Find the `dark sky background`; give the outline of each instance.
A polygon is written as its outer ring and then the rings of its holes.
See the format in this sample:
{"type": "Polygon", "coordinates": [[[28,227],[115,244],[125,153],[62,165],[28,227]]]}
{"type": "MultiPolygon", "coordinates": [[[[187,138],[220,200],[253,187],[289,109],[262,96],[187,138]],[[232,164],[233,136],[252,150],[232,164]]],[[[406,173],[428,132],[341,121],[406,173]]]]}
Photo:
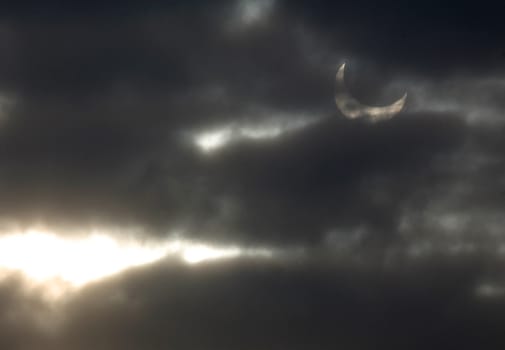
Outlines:
{"type": "Polygon", "coordinates": [[[461,1],[451,5],[426,1],[380,2],[375,1],[273,0],[199,1],[19,1],[0,5],[0,228],[43,224],[65,234],[66,228],[109,227],[117,230],[140,227],[146,238],[162,239],[178,228],[186,238],[226,244],[272,247],[279,250],[300,249],[304,255],[264,261],[249,259],[223,261],[192,267],[169,260],[131,270],[87,286],[57,307],[44,301],[37,290],[27,290],[19,275],[0,279],[0,348],[5,350],[156,349],[194,350],[235,349],[502,349],[505,345],[505,126],[505,22],[499,5],[461,1]],[[346,119],[334,106],[336,68],[347,61],[348,88],[358,100],[371,105],[389,104],[408,91],[406,108],[392,120],[376,123],[346,119]],[[233,125],[236,138],[213,152],[203,152],[194,142],[197,134],[233,125]],[[270,139],[246,137],[242,131],[276,121],[289,129],[270,139]],[[296,119],[304,122],[290,129],[296,119]]]}

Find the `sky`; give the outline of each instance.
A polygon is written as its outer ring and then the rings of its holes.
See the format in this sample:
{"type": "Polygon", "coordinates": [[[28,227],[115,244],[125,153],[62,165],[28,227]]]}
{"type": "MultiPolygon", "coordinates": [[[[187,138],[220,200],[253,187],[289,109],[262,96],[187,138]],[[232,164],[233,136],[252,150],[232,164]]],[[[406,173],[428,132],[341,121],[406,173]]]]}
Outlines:
{"type": "Polygon", "coordinates": [[[461,1],[450,6],[428,1],[393,2],[312,0],[110,1],[21,0],[0,5],[0,348],[5,350],[164,349],[186,350],[425,349],[502,349],[505,345],[505,121],[505,23],[499,5],[461,1]],[[351,119],[335,106],[337,69],[345,62],[346,95],[367,106],[388,106],[407,94],[405,107],[388,120],[351,119]]]}

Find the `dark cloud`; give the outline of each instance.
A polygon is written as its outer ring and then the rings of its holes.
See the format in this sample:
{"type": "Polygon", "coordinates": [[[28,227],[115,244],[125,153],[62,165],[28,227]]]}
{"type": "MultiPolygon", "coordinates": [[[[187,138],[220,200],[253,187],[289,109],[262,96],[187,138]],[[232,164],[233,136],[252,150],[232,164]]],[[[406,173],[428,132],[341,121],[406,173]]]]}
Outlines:
{"type": "Polygon", "coordinates": [[[2,316],[0,318],[0,347],[7,349],[30,349],[34,348],[47,349],[50,337],[48,333],[50,327],[44,327],[50,323],[45,317],[51,317],[50,307],[36,294],[32,295],[25,290],[22,280],[16,277],[12,277],[0,280],[0,308],[2,316]]]}
{"type": "Polygon", "coordinates": [[[8,101],[0,111],[0,224],[27,227],[40,223],[50,228],[112,227],[116,230],[139,226],[147,236],[163,237],[178,229],[186,238],[287,249],[300,248],[304,258],[261,263],[252,261],[188,268],[171,261],[136,270],[84,288],[54,310],[35,288],[15,278],[0,279],[0,349],[161,349],[267,348],[324,349],[341,347],[351,349],[500,348],[503,342],[503,300],[489,295],[499,295],[505,238],[502,233],[504,149],[503,133],[504,47],[505,26],[496,7],[463,2],[450,8],[425,2],[382,4],[370,2],[278,1],[248,19],[236,1],[137,2],[23,1],[0,5],[0,100],[8,101]],[[347,119],[336,111],[333,100],[335,67],[345,60],[349,63],[346,79],[351,93],[368,105],[387,104],[408,91],[406,110],[390,120],[376,124],[347,119]],[[239,138],[214,152],[203,153],[193,142],[194,134],[233,124],[235,130],[277,119],[286,124],[301,117],[307,124],[269,139],[239,138]]]}
{"type": "MultiPolygon", "coordinates": [[[[14,102],[3,121],[0,142],[2,217],[7,221],[114,225],[118,222],[149,227],[154,232],[167,232],[175,227],[188,226],[202,236],[222,235],[227,239],[274,242],[318,242],[328,230],[365,226],[377,236],[394,237],[404,209],[428,204],[426,199],[437,189],[455,182],[493,181],[496,170],[474,174],[471,180],[461,175],[467,152],[480,158],[499,135],[493,127],[479,127],[463,122],[468,113],[478,120],[480,112],[500,117],[500,78],[490,83],[483,69],[442,81],[432,75],[452,62],[459,69],[469,69],[472,56],[459,54],[449,46],[441,51],[436,48],[447,42],[486,58],[482,47],[472,47],[472,32],[479,36],[481,24],[495,29],[482,45],[496,47],[494,37],[500,33],[497,22],[483,20],[483,11],[477,11],[465,30],[459,17],[466,5],[462,4],[447,21],[440,21],[445,10],[429,11],[425,5],[386,7],[366,3],[336,6],[320,0],[309,7],[303,2],[278,2],[263,22],[237,28],[235,3],[203,4],[145,4],[159,11],[143,11],[133,3],[102,6],[96,3],[50,4],[41,16],[33,16],[34,2],[7,8],[2,19],[0,41],[6,52],[0,60],[3,91],[14,102]],[[411,97],[416,111],[378,125],[347,121],[332,111],[333,77],[336,60],[355,58],[361,73],[351,67],[349,88],[366,101],[378,103],[391,99],[399,86],[388,84],[396,78],[414,87],[411,97]],[[189,132],[230,122],[258,122],[266,114],[303,114],[321,121],[268,142],[239,142],[211,157],[200,154],[187,138],[189,132]],[[462,160],[449,170],[439,166],[443,157],[462,160]],[[433,42],[432,51],[422,49],[425,42],[433,42]],[[456,40],[451,35],[467,36],[470,41],[456,40]],[[483,87],[473,95],[472,82],[483,87]],[[444,102],[457,108],[444,111],[444,102]],[[440,92],[438,96],[426,95],[431,90],[440,92]],[[374,49],[382,41],[386,47],[374,49]],[[377,40],[380,35],[392,40],[377,40]]],[[[494,197],[476,190],[475,196],[494,197]]],[[[500,207],[498,198],[491,204],[500,207]]]]}
{"type": "Polygon", "coordinates": [[[369,225],[377,234],[393,234],[401,211],[406,202],[426,186],[430,186],[428,178],[438,171],[433,163],[435,159],[451,153],[465,142],[465,127],[457,118],[445,115],[415,115],[404,115],[390,122],[377,125],[332,118],[276,141],[266,144],[245,144],[223,151],[223,154],[211,160],[211,176],[220,192],[214,195],[224,194],[235,206],[237,214],[231,218],[239,225],[238,232],[251,231],[252,235],[269,239],[318,241],[325,231],[335,228],[369,225]]]}
{"type": "MultiPolygon", "coordinates": [[[[64,349],[85,349],[92,346],[97,349],[148,348],[155,349],[168,346],[184,349],[206,348],[210,347],[254,349],[258,347],[274,348],[315,349],[344,346],[366,348],[412,348],[455,349],[465,345],[478,346],[484,342],[492,348],[502,345],[500,324],[503,320],[503,303],[498,301],[475,300],[473,289],[480,267],[477,261],[454,265],[446,260],[423,266],[412,265],[405,269],[392,271],[373,268],[332,267],[319,259],[299,266],[245,262],[238,265],[219,264],[196,269],[165,265],[134,271],[122,277],[84,289],[56,311],[64,313],[64,321],[50,337],[48,331],[38,330],[39,338],[25,332],[21,348],[31,348],[34,343],[39,348],[64,349]],[[461,333],[461,328],[469,331],[461,333]]],[[[21,308],[20,301],[10,301],[10,308],[21,308]]],[[[9,299],[9,291],[4,290],[2,296],[9,299]]],[[[19,339],[15,334],[4,339],[19,339]]]]}

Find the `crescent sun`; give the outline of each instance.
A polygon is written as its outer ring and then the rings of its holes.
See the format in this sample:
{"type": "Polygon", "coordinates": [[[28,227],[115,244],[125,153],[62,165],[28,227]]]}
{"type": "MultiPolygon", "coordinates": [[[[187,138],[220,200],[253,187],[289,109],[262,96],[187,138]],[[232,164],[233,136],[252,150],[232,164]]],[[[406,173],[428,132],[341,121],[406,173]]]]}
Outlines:
{"type": "Polygon", "coordinates": [[[342,113],[346,117],[350,119],[361,118],[365,117],[374,122],[390,119],[400,112],[403,108],[407,97],[407,92],[401,98],[389,105],[385,106],[368,106],[361,103],[351,95],[345,85],[344,77],[345,63],[339,67],[336,75],[337,89],[335,100],[337,107],[342,113]]]}

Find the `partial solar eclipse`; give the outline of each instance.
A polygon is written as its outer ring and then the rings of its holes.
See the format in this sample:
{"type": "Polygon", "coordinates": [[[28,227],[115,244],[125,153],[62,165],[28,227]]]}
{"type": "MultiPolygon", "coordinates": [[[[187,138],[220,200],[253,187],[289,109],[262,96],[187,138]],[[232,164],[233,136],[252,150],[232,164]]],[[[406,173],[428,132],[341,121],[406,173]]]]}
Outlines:
{"type": "Polygon", "coordinates": [[[372,122],[376,122],[390,119],[401,112],[405,104],[407,96],[407,92],[399,99],[390,105],[378,107],[379,106],[368,106],[361,103],[352,96],[348,90],[345,84],[344,74],[345,70],[345,63],[339,67],[336,75],[337,91],[335,96],[335,100],[337,107],[345,117],[351,119],[362,118],[366,118],[372,122]]]}

